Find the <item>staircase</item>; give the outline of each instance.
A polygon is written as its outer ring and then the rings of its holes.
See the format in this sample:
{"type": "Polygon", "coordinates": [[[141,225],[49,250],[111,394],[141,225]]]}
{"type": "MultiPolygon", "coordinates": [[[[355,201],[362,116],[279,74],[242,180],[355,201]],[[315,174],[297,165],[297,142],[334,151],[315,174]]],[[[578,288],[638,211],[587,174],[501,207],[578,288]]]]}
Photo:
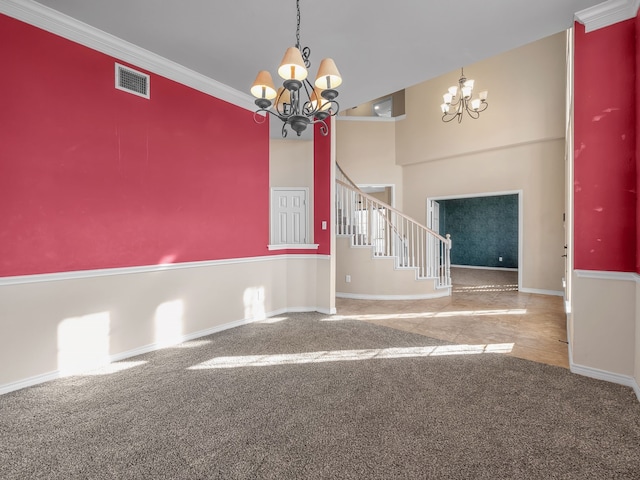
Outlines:
{"type": "Polygon", "coordinates": [[[337,252],[336,281],[336,295],[349,298],[401,299],[433,298],[451,295],[450,258],[451,240],[449,235],[443,237],[383,202],[361,191],[336,163],[336,248],[337,252]]]}

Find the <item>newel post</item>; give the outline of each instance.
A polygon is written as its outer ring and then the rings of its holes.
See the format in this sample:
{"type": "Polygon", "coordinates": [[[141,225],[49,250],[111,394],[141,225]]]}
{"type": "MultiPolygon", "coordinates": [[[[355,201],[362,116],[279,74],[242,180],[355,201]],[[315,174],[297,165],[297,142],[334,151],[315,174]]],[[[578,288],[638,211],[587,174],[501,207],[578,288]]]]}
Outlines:
{"type": "Polygon", "coordinates": [[[448,232],[446,235],[447,242],[446,255],[446,268],[447,284],[451,286],[451,273],[450,269],[451,265],[450,256],[450,252],[452,247],[452,243],[451,236],[448,232]]]}

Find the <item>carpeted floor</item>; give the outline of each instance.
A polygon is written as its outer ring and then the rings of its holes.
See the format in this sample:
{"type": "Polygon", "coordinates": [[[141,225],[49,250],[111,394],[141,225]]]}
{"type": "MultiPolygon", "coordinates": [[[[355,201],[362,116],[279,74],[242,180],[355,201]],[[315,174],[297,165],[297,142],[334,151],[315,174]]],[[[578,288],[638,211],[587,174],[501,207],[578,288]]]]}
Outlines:
{"type": "Polygon", "coordinates": [[[0,396],[0,478],[5,479],[307,479],[500,479],[505,478],[640,479],[640,403],[629,388],[575,375],[565,369],[493,353],[471,352],[419,335],[354,320],[334,321],[320,314],[297,314],[237,328],[113,365],[128,369],[66,378],[0,396]]]}

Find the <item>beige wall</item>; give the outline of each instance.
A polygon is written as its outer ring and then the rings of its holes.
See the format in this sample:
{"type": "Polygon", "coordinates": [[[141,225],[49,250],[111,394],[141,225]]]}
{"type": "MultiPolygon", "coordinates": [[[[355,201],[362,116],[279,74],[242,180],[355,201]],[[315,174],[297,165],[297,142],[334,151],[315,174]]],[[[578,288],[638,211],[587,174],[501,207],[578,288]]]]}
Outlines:
{"type": "Polygon", "coordinates": [[[395,130],[397,122],[389,121],[364,121],[342,120],[338,119],[336,123],[336,154],[337,162],[351,179],[357,184],[382,185],[395,185],[395,207],[402,211],[402,167],[396,165],[396,153],[395,130]]]}
{"type": "Polygon", "coordinates": [[[449,86],[456,84],[460,74],[458,70],[407,89],[406,94],[406,120],[397,123],[397,163],[405,165],[458,156],[503,146],[535,142],[546,139],[565,138],[565,88],[566,82],[565,33],[560,33],[547,38],[469,66],[465,66],[465,76],[476,81],[474,92],[489,90],[488,102],[489,106],[477,121],[466,117],[459,125],[456,121],[446,124],[441,121],[441,110],[442,96],[449,86]]]}
{"type": "Polygon", "coordinates": [[[393,183],[396,187],[396,207],[421,223],[426,222],[426,201],[428,197],[455,196],[522,190],[523,194],[523,232],[522,287],[526,290],[554,293],[562,292],[562,279],[565,275],[563,258],[565,241],[563,224],[565,177],[566,34],[561,33],[467,67],[464,74],[476,80],[475,91],[489,90],[489,107],[478,121],[467,118],[460,124],[442,122],[439,110],[443,92],[459,78],[459,70],[405,90],[406,118],[393,123],[338,120],[336,137],[338,162],[352,179],[359,184],[393,183]]]}
{"type": "Polygon", "coordinates": [[[308,187],[313,193],[313,141],[309,140],[274,139],[270,139],[270,187],[308,187]]]}
{"type": "Polygon", "coordinates": [[[380,192],[369,192],[368,195],[380,201],[389,205],[392,205],[393,201],[392,195],[393,193],[391,187],[385,187],[384,191],[380,192]]]}
{"type": "MultiPolygon", "coordinates": [[[[406,214],[426,222],[426,198],[431,197],[458,196],[496,192],[523,191],[523,235],[522,288],[526,289],[558,292],[562,290],[562,280],[564,273],[564,232],[562,218],[564,206],[564,140],[556,140],[512,147],[447,159],[406,166],[404,170],[404,202],[406,214]]],[[[451,239],[455,249],[455,238],[451,239]]]]}
{"type": "Polygon", "coordinates": [[[336,248],[337,263],[336,268],[336,295],[340,297],[355,298],[402,299],[435,298],[449,295],[449,289],[435,290],[435,279],[416,279],[418,269],[410,268],[395,268],[395,258],[383,257],[374,257],[372,248],[368,246],[351,246],[351,237],[342,236],[337,239],[336,248]],[[346,282],[346,275],[350,276],[350,282],[346,282]]]}
{"type": "Polygon", "coordinates": [[[585,367],[631,378],[635,375],[636,382],[639,376],[636,371],[638,344],[636,329],[637,325],[636,300],[638,285],[634,278],[619,279],[605,278],[616,274],[594,272],[576,271],[573,277],[573,309],[574,327],[572,347],[572,363],[580,367],[585,367]]]}
{"type": "Polygon", "coordinates": [[[331,312],[333,305],[326,292],[332,276],[329,257],[309,255],[303,256],[284,255],[232,261],[206,262],[191,266],[185,264],[170,268],[140,272],[129,269],[114,269],[91,275],[84,272],[82,279],[63,274],[26,278],[32,283],[18,283],[10,278],[1,280],[0,298],[3,314],[3,333],[0,337],[0,363],[7,368],[0,369],[0,393],[56,377],[61,367],[59,355],[81,349],[75,356],[82,360],[80,366],[120,359],[158,348],[162,342],[158,336],[161,324],[168,325],[176,340],[191,338],[278,313],[303,310],[331,312]],[[74,338],[65,339],[62,333],[66,324],[79,328],[74,338]],[[101,352],[101,358],[91,358],[101,352]]]}
{"type": "Polygon", "coordinates": [[[460,72],[456,71],[410,88],[406,92],[406,119],[396,123],[396,160],[403,168],[403,196],[404,212],[422,222],[426,221],[426,199],[432,197],[465,195],[522,190],[524,205],[522,287],[526,290],[556,292],[562,291],[564,231],[563,226],[565,175],[565,91],[566,79],[565,34],[561,33],[465,68],[465,76],[476,80],[474,91],[489,90],[489,106],[477,121],[466,117],[461,124],[442,122],[439,107],[447,87],[457,82],[460,72]]]}

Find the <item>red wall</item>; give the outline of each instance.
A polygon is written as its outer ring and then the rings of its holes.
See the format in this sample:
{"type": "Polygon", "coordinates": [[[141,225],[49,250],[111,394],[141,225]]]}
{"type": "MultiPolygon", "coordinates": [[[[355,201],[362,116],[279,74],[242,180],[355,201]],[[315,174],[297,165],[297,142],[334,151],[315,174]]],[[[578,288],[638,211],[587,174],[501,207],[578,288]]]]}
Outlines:
{"type": "Polygon", "coordinates": [[[638,245],[636,240],[637,222],[636,190],[637,186],[636,147],[637,124],[636,119],[636,57],[637,53],[636,20],[632,19],[586,34],[582,24],[575,24],[575,73],[574,190],[575,269],[615,271],[636,271],[636,256],[638,245]]]}
{"type": "Polygon", "coordinates": [[[636,212],[636,272],[640,274],[640,195],[637,195],[640,191],[640,118],[638,117],[640,110],[640,11],[635,18],[635,26],[636,34],[635,38],[636,58],[635,72],[636,84],[635,106],[636,117],[636,121],[635,125],[636,129],[636,212]]]}
{"type": "Polygon", "coordinates": [[[269,223],[269,124],[256,125],[252,113],[152,73],[150,101],[113,88],[115,59],[0,14],[0,92],[0,272],[2,276],[268,255],[269,223]]]}
{"type": "Polygon", "coordinates": [[[326,255],[330,254],[330,245],[333,226],[331,220],[331,171],[332,167],[331,152],[331,137],[333,133],[331,130],[331,119],[327,118],[326,123],[329,128],[329,132],[327,136],[321,135],[319,123],[315,125],[314,136],[314,241],[319,245],[317,253],[326,255]],[[322,221],[326,221],[327,225],[327,229],[322,231],[322,221]]]}

